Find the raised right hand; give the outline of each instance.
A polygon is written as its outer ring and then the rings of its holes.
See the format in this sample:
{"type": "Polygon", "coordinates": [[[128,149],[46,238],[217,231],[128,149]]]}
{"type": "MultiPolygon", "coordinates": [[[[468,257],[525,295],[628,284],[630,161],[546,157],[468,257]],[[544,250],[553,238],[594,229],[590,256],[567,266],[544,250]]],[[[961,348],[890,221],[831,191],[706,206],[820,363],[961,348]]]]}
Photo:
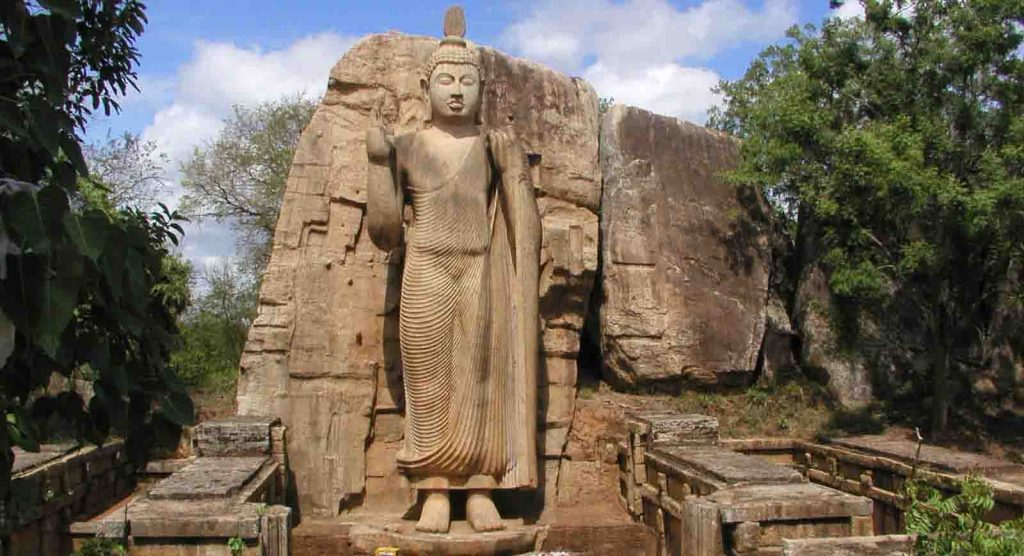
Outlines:
{"type": "Polygon", "coordinates": [[[393,140],[385,127],[384,120],[382,114],[382,107],[384,100],[383,96],[377,98],[377,102],[370,112],[370,120],[366,135],[367,154],[370,161],[378,163],[386,163],[389,161],[393,148],[393,140]]]}

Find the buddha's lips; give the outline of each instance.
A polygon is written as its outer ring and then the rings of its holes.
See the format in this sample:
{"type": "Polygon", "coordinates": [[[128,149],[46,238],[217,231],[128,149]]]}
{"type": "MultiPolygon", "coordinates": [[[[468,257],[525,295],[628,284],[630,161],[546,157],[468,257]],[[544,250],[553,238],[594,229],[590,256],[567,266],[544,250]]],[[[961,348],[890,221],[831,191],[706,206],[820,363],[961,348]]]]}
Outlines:
{"type": "Polygon", "coordinates": [[[447,104],[451,109],[456,110],[460,110],[464,107],[464,103],[460,101],[454,100],[452,100],[447,102],[447,104]]]}

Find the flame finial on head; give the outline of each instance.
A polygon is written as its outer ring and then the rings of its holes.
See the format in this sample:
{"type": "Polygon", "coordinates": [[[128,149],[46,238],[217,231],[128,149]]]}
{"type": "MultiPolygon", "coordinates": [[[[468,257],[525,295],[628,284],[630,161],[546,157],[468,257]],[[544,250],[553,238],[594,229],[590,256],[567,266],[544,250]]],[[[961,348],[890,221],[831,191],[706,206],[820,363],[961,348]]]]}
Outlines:
{"type": "Polygon", "coordinates": [[[461,6],[452,6],[446,11],[445,16],[443,30],[445,37],[453,36],[461,38],[465,38],[466,29],[464,12],[461,6]]]}
{"type": "Polygon", "coordinates": [[[445,12],[443,31],[445,35],[437,49],[433,52],[424,69],[424,79],[429,80],[431,74],[438,64],[444,63],[465,64],[472,65],[480,69],[479,58],[475,48],[469,46],[465,39],[466,27],[464,12],[461,6],[452,6],[445,12]]]}

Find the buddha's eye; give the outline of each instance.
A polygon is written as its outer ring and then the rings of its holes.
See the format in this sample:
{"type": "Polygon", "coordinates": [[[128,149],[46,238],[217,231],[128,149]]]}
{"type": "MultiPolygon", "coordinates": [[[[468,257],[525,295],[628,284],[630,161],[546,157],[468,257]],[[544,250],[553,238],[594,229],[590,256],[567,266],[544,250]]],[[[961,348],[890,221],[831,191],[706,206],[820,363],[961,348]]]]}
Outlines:
{"type": "Polygon", "coordinates": [[[472,86],[475,84],[475,80],[473,76],[467,75],[462,77],[461,82],[463,86],[472,86]]]}
{"type": "Polygon", "coordinates": [[[437,78],[437,83],[444,85],[451,85],[454,81],[454,77],[449,74],[440,74],[437,78]]]}

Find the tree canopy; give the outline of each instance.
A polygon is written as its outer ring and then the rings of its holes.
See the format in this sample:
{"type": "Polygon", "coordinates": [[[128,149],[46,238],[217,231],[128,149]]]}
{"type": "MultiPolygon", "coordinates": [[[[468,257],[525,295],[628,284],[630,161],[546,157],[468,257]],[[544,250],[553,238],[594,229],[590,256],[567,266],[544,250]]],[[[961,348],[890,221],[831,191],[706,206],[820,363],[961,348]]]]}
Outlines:
{"type": "Polygon", "coordinates": [[[874,311],[875,318],[908,350],[928,360],[929,375],[907,374],[909,403],[930,405],[934,431],[946,428],[949,407],[968,368],[987,365],[1008,306],[1019,307],[1024,257],[1024,68],[1021,53],[1024,1],[1018,0],[864,0],[864,18],[826,20],[820,31],[812,27],[790,29],[788,42],[765,49],[739,80],[720,84],[725,106],[713,110],[708,124],[743,138],[741,168],[730,177],[738,185],[761,188],[774,205],[776,218],[798,252],[797,270],[814,264],[826,269],[831,291],[848,311],[874,311]]]}
{"type": "Polygon", "coordinates": [[[5,416],[5,434],[0,434],[0,496],[6,495],[13,458],[12,444],[35,450],[40,439],[39,426],[58,419],[69,425],[74,437],[100,443],[111,431],[126,435],[130,454],[141,458],[156,439],[176,444],[180,427],[192,421],[192,404],[175,372],[167,364],[177,333],[175,318],[185,306],[180,286],[164,264],[170,248],[182,234],[176,215],[163,207],[149,214],[138,209],[114,210],[84,200],[77,184],[88,175],[79,135],[93,111],[117,112],[117,97],[135,86],[136,41],[146,22],[144,4],[135,0],[13,0],[0,3],[0,241],[0,310],[7,320],[5,333],[13,326],[13,345],[0,370],[0,412],[5,416]],[[43,390],[53,373],[91,381],[95,395],[87,401],[73,391],[47,393],[43,390]]]}
{"type": "Polygon", "coordinates": [[[214,140],[196,148],[189,159],[182,166],[182,184],[186,191],[182,201],[182,212],[193,218],[210,217],[231,222],[237,233],[242,254],[257,281],[267,263],[286,181],[301,132],[310,120],[316,105],[313,101],[299,96],[261,103],[254,107],[235,106],[232,114],[214,140]]]}

